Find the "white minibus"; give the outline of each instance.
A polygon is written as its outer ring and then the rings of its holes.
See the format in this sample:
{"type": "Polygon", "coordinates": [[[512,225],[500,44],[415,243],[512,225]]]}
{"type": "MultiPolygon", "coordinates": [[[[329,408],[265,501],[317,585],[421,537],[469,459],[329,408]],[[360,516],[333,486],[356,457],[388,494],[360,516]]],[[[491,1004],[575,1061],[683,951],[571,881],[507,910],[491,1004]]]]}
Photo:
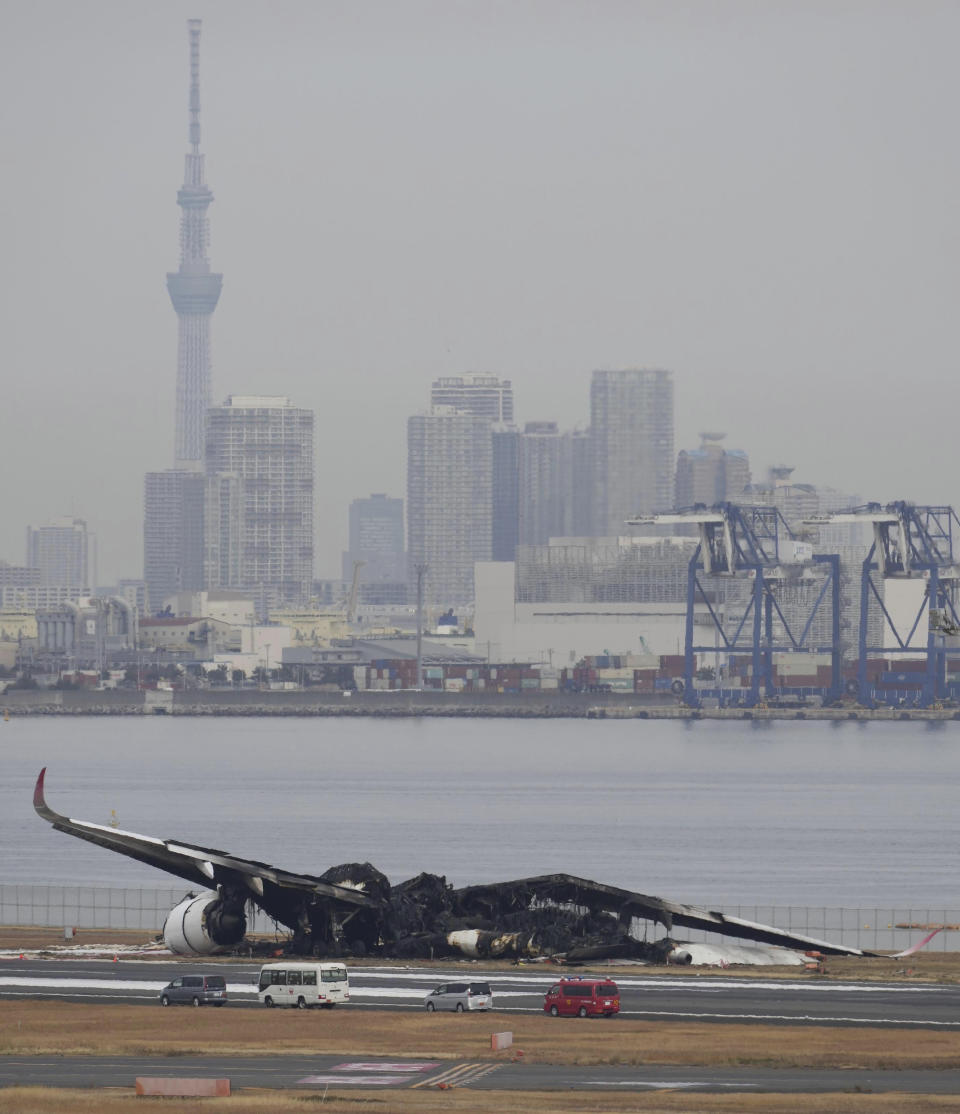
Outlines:
{"type": "Polygon", "coordinates": [[[340,1003],[349,1001],[349,986],[347,970],[343,963],[335,962],[290,961],[265,964],[261,969],[258,982],[258,1000],[266,1007],[277,1007],[288,1006],[303,1009],[315,1007],[331,1008],[340,1003]]]}

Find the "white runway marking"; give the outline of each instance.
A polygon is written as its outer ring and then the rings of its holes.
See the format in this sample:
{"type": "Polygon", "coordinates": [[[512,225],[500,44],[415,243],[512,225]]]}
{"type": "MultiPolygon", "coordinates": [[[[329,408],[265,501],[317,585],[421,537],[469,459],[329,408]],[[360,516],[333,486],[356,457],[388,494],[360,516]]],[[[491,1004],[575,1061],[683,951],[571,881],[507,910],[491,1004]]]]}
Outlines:
{"type": "Polygon", "coordinates": [[[349,1062],[334,1066],[330,1070],[337,1071],[395,1072],[426,1072],[434,1069],[439,1066],[440,1062],[349,1062]]]}
{"type": "Polygon", "coordinates": [[[722,1083],[710,1081],[660,1081],[638,1080],[619,1080],[617,1081],[585,1081],[583,1085],[600,1087],[605,1086],[622,1086],[634,1088],[645,1087],[656,1089],[668,1089],[710,1087],[738,1088],[757,1087],[757,1084],[742,1083],[722,1083]]]}
{"type": "Polygon", "coordinates": [[[639,1017],[662,1017],[687,1019],[770,1021],[791,1023],[796,1022],[822,1023],[826,1024],[847,1023],[861,1025],[912,1025],[928,1027],[960,1028],[960,1021],[946,1021],[923,1019],[877,1018],[834,1016],[823,1017],[815,1015],[803,1014],[790,1015],[735,1013],[716,1013],[685,1011],[621,1011],[620,1016],[639,1017]]]}
{"type": "Polygon", "coordinates": [[[347,1085],[388,1086],[396,1086],[410,1082],[411,1075],[360,1075],[354,1076],[346,1075],[318,1075],[305,1077],[297,1081],[298,1085],[339,1087],[347,1085]]]}
{"type": "MultiPolygon", "coordinates": [[[[775,990],[785,993],[795,992],[838,993],[886,993],[907,994],[928,993],[933,990],[956,993],[957,988],[882,984],[773,980],[766,978],[735,978],[693,975],[687,976],[616,976],[614,980],[621,989],[670,990],[680,988],[707,994],[741,988],[775,990]]],[[[366,979],[402,979],[436,985],[454,979],[464,979],[463,972],[445,973],[441,971],[424,973],[387,968],[362,968],[355,972],[366,979]]],[[[532,994],[549,987],[562,975],[561,971],[548,974],[533,973],[529,975],[492,973],[471,975],[474,981],[482,980],[496,983],[494,994],[499,986],[507,984],[527,986],[532,994]]]]}
{"type": "MultiPolygon", "coordinates": [[[[170,980],[156,981],[121,979],[46,978],[28,976],[0,976],[0,987],[13,987],[33,989],[102,991],[107,990],[123,992],[153,991],[158,996],[170,980]]],[[[423,1000],[424,994],[420,989],[407,987],[351,987],[351,998],[375,998],[390,997],[423,1000]]],[[[256,987],[250,983],[231,984],[227,983],[228,997],[256,997],[256,987]]]]}
{"type": "MultiPolygon", "coordinates": [[[[823,1024],[888,1025],[960,1029],[960,1020],[907,1019],[882,1017],[824,1016],[806,1013],[791,1014],[718,1012],[685,1010],[621,1010],[620,1017],[823,1024]]],[[[143,1000],[157,998],[168,981],[128,979],[18,976],[6,972],[0,979],[0,994],[46,990],[63,997],[89,998],[106,991],[143,1000]]],[[[723,989],[774,989],[780,992],[813,990],[819,993],[877,992],[915,994],[941,991],[958,997],[957,988],[924,986],[904,987],[811,983],[781,983],[767,981],[713,980],[694,983],[690,980],[619,979],[620,987],[639,986],[652,990],[680,987],[713,994],[723,989]]],[[[397,979],[398,971],[384,972],[375,975],[384,982],[376,986],[351,986],[351,999],[372,1002],[386,998],[410,1002],[423,1000],[423,990],[417,987],[386,985],[386,979],[397,979]]],[[[499,1003],[538,991],[498,990],[501,982],[530,983],[528,979],[508,975],[502,979],[495,977],[494,997],[499,1003]]],[[[254,1001],[256,994],[255,983],[228,983],[228,996],[238,1001],[254,1001]]],[[[407,976],[421,982],[437,983],[440,976],[432,974],[407,976]]],[[[364,971],[362,976],[370,977],[372,972],[364,971]]],[[[524,1008],[521,1012],[540,1012],[524,1008]]],[[[513,1012],[508,1005],[503,1012],[513,1012]]]]}

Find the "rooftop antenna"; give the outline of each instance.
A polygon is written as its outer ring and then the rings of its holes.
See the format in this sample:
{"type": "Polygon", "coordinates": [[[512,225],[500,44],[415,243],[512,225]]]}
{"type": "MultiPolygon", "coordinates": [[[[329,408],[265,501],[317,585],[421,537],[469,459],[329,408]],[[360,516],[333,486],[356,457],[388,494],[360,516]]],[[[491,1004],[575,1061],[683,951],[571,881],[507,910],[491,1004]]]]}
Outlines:
{"type": "Polygon", "coordinates": [[[199,154],[200,130],[199,56],[201,27],[201,19],[189,19],[188,24],[188,29],[190,44],[190,77],[189,110],[190,117],[189,130],[189,141],[194,155],[199,154]]]}

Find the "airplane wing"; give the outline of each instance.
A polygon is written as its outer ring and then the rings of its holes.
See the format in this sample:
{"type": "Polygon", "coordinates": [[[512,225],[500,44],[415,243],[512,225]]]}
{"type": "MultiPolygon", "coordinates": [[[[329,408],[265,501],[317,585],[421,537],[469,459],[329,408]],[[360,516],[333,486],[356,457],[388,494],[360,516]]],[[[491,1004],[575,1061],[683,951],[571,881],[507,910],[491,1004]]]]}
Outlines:
{"type": "Polygon", "coordinates": [[[669,932],[676,925],[803,951],[816,950],[824,954],[864,956],[874,954],[714,911],[671,901],[564,874],[553,874],[500,883],[470,886],[455,892],[463,908],[496,920],[497,915],[538,902],[609,912],[627,923],[633,917],[660,922],[669,932]]]}
{"type": "Polygon", "coordinates": [[[244,885],[253,899],[270,911],[271,893],[279,898],[277,891],[299,891],[304,894],[327,898],[355,907],[377,908],[379,902],[361,890],[352,887],[333,884],[314,876],[291,873],[257,861],[240,858],[227,852],[176,841],[159,839],[67,817],[52,810],[46,802],[44,792],[45,766],[36,782],[33,801],[36,812],[56,829],[165,871],[205,888],[213,884],[244,885]]]}

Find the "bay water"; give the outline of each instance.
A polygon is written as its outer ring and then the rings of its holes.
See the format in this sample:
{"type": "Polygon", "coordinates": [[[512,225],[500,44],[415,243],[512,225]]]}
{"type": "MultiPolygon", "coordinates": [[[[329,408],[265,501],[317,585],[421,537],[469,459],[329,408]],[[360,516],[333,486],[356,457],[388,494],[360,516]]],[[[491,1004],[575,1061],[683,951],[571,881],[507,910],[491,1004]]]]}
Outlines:
{"type": "Polygon", "coordinates": [[[336,863],[370,861],[396,883],[425,870],[443,875],[456,886],[561,871],[642,892],[700,905],[884,906],[957,908],[960,904],[960,724],[593,720],[157,717],[22,717],[0,724],[0,883],[142,887],[174,886],[169,875],[53,830],[32,809],[32,790],[40,768],[47,766],[47,803],[74,818],[228,851],[290,870],[317,874],[336,863]]]}

